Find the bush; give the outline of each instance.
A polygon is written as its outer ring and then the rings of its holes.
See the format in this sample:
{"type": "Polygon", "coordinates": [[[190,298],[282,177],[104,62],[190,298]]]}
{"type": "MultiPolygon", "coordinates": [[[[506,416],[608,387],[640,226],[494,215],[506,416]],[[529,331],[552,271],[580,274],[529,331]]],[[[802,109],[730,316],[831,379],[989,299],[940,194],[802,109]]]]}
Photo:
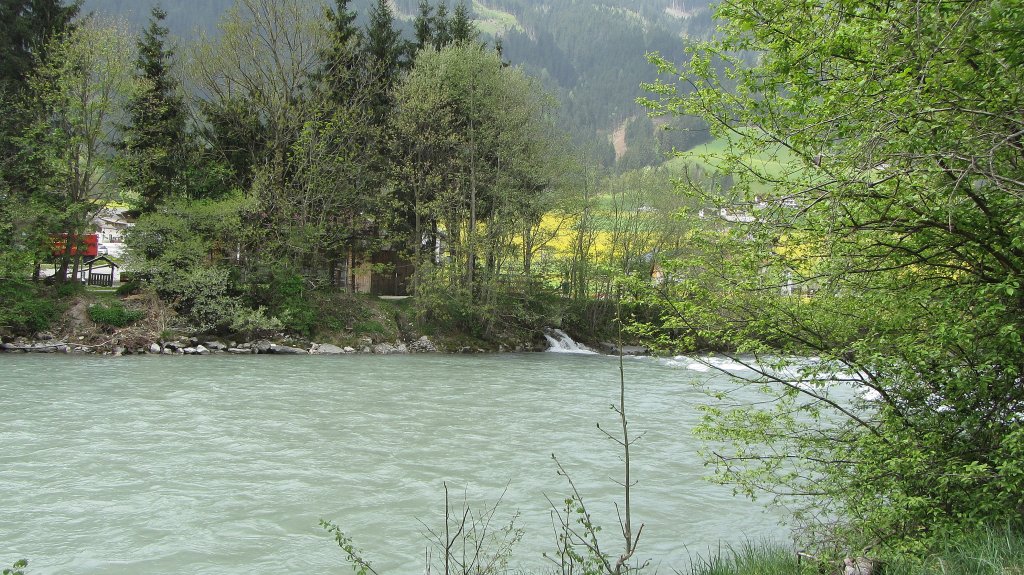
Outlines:
{"type": "Polygon", "coordinates": [[[265,308],[261,306],[255,309],[239,306],[233,316],[230,327],[233,332],[246,339],[251,339],[269,336],[283,328],[282,322],[275,317],[267,315],[265,308]]]}
{"type": "Polygon", "coordinates": [[[24,571],[21,570],[28,566],[28,560],[23,559],[14,563],[11,568],[5,568],[2,572],[3,575],[24,575],[24,571]]]}
{"type": "Polygon", "coordinates": [[[101,325],[106,325],[116,327],[125,327],[141,319],[145,314],[141,311],[128,309],[122,303],[118,302],[109,305],[101,304],[94,304],[88,308],[88,316],[94,322],[101,325]]]}
{"type": "Polygon", "coordinates": [[[46,330],[59,315],[60,311],[58,304],[42,289],[28,282],[6,280],[0,283],[0,326],[9,328],[16,334],[29,335],[35,332],[46,330]]]}

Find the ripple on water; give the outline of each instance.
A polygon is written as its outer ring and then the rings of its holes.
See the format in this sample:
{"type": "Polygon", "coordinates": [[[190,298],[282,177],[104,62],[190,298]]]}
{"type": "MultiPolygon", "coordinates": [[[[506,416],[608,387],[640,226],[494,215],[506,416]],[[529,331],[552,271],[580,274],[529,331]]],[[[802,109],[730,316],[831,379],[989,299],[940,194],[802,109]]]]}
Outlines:
{"type": "MultiPolygon", "coordinates": [[[[0,497],[5,511],[0,530],[4,553],[30,559],[33,575],[72,574],[266,573],[286,566],[294,572],[326,572],[343,567],[344,555],[317,525],[319,518],[335,520],[382,571],[421,572],[424,525],[437,527],[443,519],[443,483],[457,507],[464,500],[480,512],[507,490],[497,520],[504,522],[519,509],[526,536],[516,552],[515,563],[535,570],[547,566],[540,554],[553,548],[547,496],[559,501],[567,491],[550,458],[553,452],[571,473],[607,533],[612,533],[621,463],[613,445],[594,426],[614,429],[619,364],[613,358],[559,354],[489,356],[329,357],[79,358],[0,357],[6,377],[0,383],[0,409],[6,420],[0,431],[0,497]]],[[[697,360],[677,357],[675,368],[643,359],[626,363],[632,429],[649,431],[635,449],[635,513],[646,524],[643,549],[669,567],[686,561],[689,552],[748,536],[783,535],[760,508],[705,483],[690,432],[700,397],[688,377],[704,382],[721,375],[686,368],[697,360]]]]}

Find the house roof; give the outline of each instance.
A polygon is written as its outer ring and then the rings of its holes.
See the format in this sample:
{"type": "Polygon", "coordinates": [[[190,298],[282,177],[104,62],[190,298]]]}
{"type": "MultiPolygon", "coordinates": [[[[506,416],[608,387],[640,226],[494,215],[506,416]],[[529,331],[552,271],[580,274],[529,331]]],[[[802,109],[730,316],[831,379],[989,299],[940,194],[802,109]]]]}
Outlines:
{"type": "Polygon", "coordinates": [[[95,263],[102,261],[107,262],[100,267],[105,267],[108,265],[113,268],[120,268],[120,265],[117,264],[104,255],[102,255],[91,259],[83,260],[82,265],[95,267],[95,263]]]}

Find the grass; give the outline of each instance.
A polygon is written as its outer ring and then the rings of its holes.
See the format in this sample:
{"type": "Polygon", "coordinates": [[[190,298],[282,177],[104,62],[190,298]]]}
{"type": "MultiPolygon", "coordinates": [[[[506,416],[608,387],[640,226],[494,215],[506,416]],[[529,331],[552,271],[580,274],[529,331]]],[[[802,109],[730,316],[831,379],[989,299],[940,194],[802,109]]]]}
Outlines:
{"type": "Polygon", "coordinates": [[[477,27],[482,33],[494,36],[500,36],[511,29],[521,29],[517,19],[513,14],[487,7],[478,0],[474,0],[473,5],[474,12],[479,16],[475,23],[477,27]]]}
{"type": "MultiPolygon", "coordinates": [[[[674,176],[681,176],[699,167],[706,174],[719,173],[727,158],[743,152],[729,137],[722,137],[679,154],[662,164],[674,176]]],[[[747,152],[741,155],[743,164],[749,167],[749,170],[764,177],[773,179],[790,175],[803,169],[802,163],[787,150],[777,147],[767,146],[753,153],[747,152]]],[[[756,194],[772,194],[773,184],[760,181],[751,181],[751,188],[756,194]]]]}
{"type": "MultiPolygon", "coordinates": [[[[1024,532],[1017,528],[1005,527],[983,529],[948,544],[925,557],[908,557],[882,558],[882,572],[886,575],[1024,575],[1024,532]]],[[[838,565],[820,565],[812,560],[798,561],[796,554],[790,549],[772,544],[748,544],[738,548],[727,548],[710,557],[698,557],[693,562],[688,575],[792,575],[828,573],[840,573],[838,565]]]]}

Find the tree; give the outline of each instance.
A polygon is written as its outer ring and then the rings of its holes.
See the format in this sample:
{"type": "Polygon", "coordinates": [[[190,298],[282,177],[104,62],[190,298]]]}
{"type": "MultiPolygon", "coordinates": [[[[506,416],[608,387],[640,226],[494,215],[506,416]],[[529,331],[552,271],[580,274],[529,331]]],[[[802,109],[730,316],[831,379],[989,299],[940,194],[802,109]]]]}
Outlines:
{"type": "Polygon", "coordinates": [[[20,144],[22,136],[38,113],[39,101],[30,94],[29,81],[39,65],[48,59],[48,47],[59,37],[71,29],[72,21],[78,13],[78,1],[68,5],[50,0],[6,0],[0,3],[0,107],[5,111],[0,116],[0,190],[6,206],[0,213],[0,249],[4,254],[3,273],[25,272],[33,263],[37,266],[49,249],[44,219],[49,210],[45,207],[33,184],[45,168],[34,163],[27,163],[20,144]]]}
{"type": "Polygon", "coordinates": [[[439,50],[452,42],[451,25],[448,9],[446,2],[442,1],[438,5],[432,19],[433,35],[433,44],[435,49],[439,50]]]}
{"type": "Polygon", "coordinates": [[[1024,508],[1024,434],[1019,415],[1024,405],[1024,343],[1021,338],[1024,214],[1024,175],[1021,171],[1024,37],[1020,34],[1021,8],[996,1],[940,1],[924,4],[827,2],[815,8],[777,0],[721,4],[722,36],[697,47],[693,60],[680,68],[655,58],[661,71],[680,79],[681,87],[663,83],[651,87],[661,100],[647,102],[663,112],[699,114],[727,144],[716,169],[736,176],[729,195],[693,188],[705,204],[747,215],[727,221],[703,220],[702,255],[680,264],[689,275],[674,286],[675,327],[685,328],[742,352],[776,354],[747,361],[760,375],[750,379],[777,397],[772,409],[708,407],[707,437],[733,442],[733,450],[710,453],[721,479],[752,493],[767,491],[788,502],[803,499],[802,514],[819,543],[915,548],[979,523],[1019,517],[1024,508]],[[820,356],[820,361],[794,366],[777,359],[780,353],[820,356]],[[865,403],[835,379],[856,386],[875,400],[865,403]],[[780,296],[801,288],[815,292],[812,298],[780,296]],[[722,60],[731,66],[728,77],[715,71],[722,60]],[[745,50],[764,54],[755,62],[745,50]]]}
{"type": "Polygon", "coordinates": [[[318,72],[316,77],[322,88],[336,104],[341,105],[357,97],[360,92],[361,79],[365,77],[360,56],[362,33],[355,25],[357,14],[348,7],[350,0],[337,0],[335,9],[324,8],[324,13],[327,24],[326,39],[326,47],[321,57],[323,69],[318,72]]]}
{"type": "Polygon", "coordinates": [[[188,137],[185,128],[184,102],[178,91],[178,84],[172,73],[174,50],[166,46],[168,29],[160,25],[168,14],[158,7],[153,7],[149,26],[137,42],[136,79],[135,91],[128,103],[128,122],[123,128],[123,140],[120,146],[124,187],[140,195],[139,206],[143,212],[153,211],[158,203],[176,193],[184,184],[181,176],[186,167],[188,137]]]}
{"type": "Polygon", "coordinates": [[[364,49],[367,59],[367,65],[373,80],[373,97],[371,103],[371,112],[378,125],[384,125],[392,107],[391,90],[398,82],[400,73],[408,61],[404,58],[407,51],[400,31],[395,28],[394,17],[388,0],[378,0],[371,11],[365,34],[366,41],[364,49]]]}
{"type": "Polygon", "coordinates": [[[544,215],[559,156],[555,150],[556,140],[546,114],[548,103],[540,89],[518,69],[505,68],[496,54],[472,43],[455,44],[438,52],[430,48],[421,52],[411,73],[396,92],[397,107],[394,123],[406,162],[402,168],[414,220],[412,237],[414,250],[428,245],[431,256],[420,262],[423,272],[433,268],[428,262],[439,261],[438,253],[443,250],[448,257],[440,281],[450,293],[463,293],[469,302],[492,305],[503,274],[528,272],[533,250],[522,251],[544,215]]]}
{"type": "Polygon", "coordinates": [[[0,90],[16,93],[26,88],[28,80],[38,61],[45,60],[48,47],[53,38],[69,30],[71,21],[77,16],[82,2],[77,1],[65,6],[62,0],[4,0],[0,5],[0,41],[2,45],[0,52],[0,90]]]}
{"type": "Polygon", "coordinates": [[[433,28],[434,12],[434,7],[430,5],[429,0],[420,0],[418,8],[418,13],[414,21],[415,50],[418,51],[428,46],[433,45],[433,40],[435,32],[433,28]]]}
{"type": "MultiPolygon", "coordinates": [[[[324,27],[315,21],[313,11],[300,0],[239,0],[220,24],[222,34],[218,39],[201,43],[193,50],[191,73],[208,119],[209,137],[215,148],[233,168],[236,183],[258,199],[260,216],[250,223],[270,229],[289,208],[289,181],[293,174],[289,155],[307,120],[314,117],[320,105],[313,96],[312,81],[322,64],[321,55],[325,53],[324,27]]],[[[259,249],[257,244],[245,248],[259,249]]]]}
{"type": "Polygon", "coordinates": [[[92,17],[80,23],[67,36],[56,38],[49,48],[50,57],[36,71],[29,81],[29,88],[39,102],[38,115],[19,141],[23,163],[40,167],[40,172],[33,177],[32,188],[40,191],[51,215],[49,232],[67,234],[56,277],[58,282],[67,279],[70,266],[74,278],[81,258],[80,252],[74,252],[75,243],[89,230],[91,220],[108,201],[116,197],[117,189],[114,180],[114,148],[118,138],[116,124],[122,113],[130,82],[129,70],[133,47],[129,35],[117,26],[102,24],[92,17]]]}
{"type": "Polygon", "coordinates": [[[465,0],[460,0],[456,7],[449,27],[453,43],[462,43],[475,42],[479,36],[479,32],[471,18],[465,0]]]}

